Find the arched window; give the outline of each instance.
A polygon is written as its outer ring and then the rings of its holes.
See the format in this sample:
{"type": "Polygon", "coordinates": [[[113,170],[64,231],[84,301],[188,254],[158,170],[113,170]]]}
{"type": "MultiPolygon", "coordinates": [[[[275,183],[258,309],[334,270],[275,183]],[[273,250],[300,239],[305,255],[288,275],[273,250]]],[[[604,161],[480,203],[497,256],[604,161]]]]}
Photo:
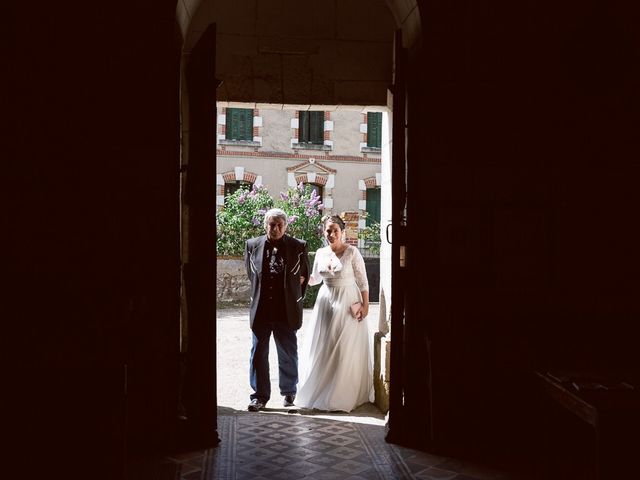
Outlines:
{"type": "MultiPolygon", "coordinates": [[[[305,186],[310,186],[312,191],[315,191],[316,195],[320,197],[322,203],[323,191],[323,186],[315,183],[305,183],[305,186]]],[[[324,209],[320,209],[321,212],[324,209]]]]}
{"type": "Polygon", "coordinates": [[[315,191],[317,196],[319,196],[321,199],[323,195],[323,186],[318,184],[312,183],[308,183],[305,185],[309,185],[311,187],[312,191],[315,191]]]}
{"type": "Polygon", "coordinates": [[[239,181],[226,182],[224,186],[224,194],[225,198],[230,195],[231,195],[240,188],[244,187],[247,189],[251,189],[253,185],[251,182],[241,180],[239,181]]]}

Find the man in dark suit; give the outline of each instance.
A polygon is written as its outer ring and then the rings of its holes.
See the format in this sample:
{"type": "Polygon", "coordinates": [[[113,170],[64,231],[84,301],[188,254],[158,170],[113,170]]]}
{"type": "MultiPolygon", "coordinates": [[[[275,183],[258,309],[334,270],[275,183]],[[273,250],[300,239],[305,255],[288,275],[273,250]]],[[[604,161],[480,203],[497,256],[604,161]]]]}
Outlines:
{"type": "Polygon", "coordinates": [[[309,277],[308,252],[306,242],[292,237],[285,234],[288,222],[287,214],[279,209],[272,209],[265,213],[264,223],[266,234],[247,241],[244,258],[248,276],[251,282],[250,324],[253,336],[250,360],[250,382],[253,392],[250,397],[249,411],[257,411],[264,408],[270,397],[271,389],[268,357],[270,336],[273,333],[278,355],[280,392],[284,397],[284,406],[293,406],[296,394],[298,379],[297,330],[302,326],[303,300],[309,277]]]}

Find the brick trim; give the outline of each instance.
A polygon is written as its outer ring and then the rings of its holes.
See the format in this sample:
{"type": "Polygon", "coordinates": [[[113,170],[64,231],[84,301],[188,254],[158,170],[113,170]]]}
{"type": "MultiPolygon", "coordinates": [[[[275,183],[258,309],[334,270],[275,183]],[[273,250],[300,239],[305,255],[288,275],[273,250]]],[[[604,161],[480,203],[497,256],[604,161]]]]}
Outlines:
{"type": "MultiPolygon", "coordinates": [[[[232,171],[228,171],[221,174],[225,182],[225,183],[236,182],[235,173],[233,169],[232,171]]],[[[244,171],[243,181],[249,182],[253,184],[258,176],[256,173],[252,172],[244,171]]],[[[224,191],[224,186],[221,186],[223,193],[224,191]]]]}
{"type": "Polygon", "coordinates": [[[373,177],[369,177],[362,180],[365,182],[365,186],[368,188],[373,188],[377,187],[376,182],[376,178],[374,175],[373,177]]]}
{"type": "Polygon", "coordinates": [[[329,179],[326,176],[322,175],[317,175],[315,179],[315,181],[311,182],[308,181],[308,177],[306,172],[295,175],[296,184],[305,183],[316,184],[324,187],[329,179]]]}
{"type": "MultiPolygon", "coordinates": [[[[221,148],[216,150],[216,154],[220,156],[232,157],[236,156],[255,157],[281,159],[300,159],[307,160],[306,164],[310,158],[316,159],[318,155],[313,155],[296,153],[276,152],[248,151],[240,151],[224,149],[221,148]]],[[[381,164],[381,158],[372,158],[368,156],[359,156],[337,155],[326,154],[326,155],[322,157],[324,161],[349,162],[375,164],[381,164]]]]}
{"type": "MultiPolygon", "coordinates": [[[[333,174],[337,173],[337,170],[331,168],[326,166],[319,162],[315,161],[313,164],[323,171],[327,173],[331,173],[333,174]]],[[[302,162],[300,163],[295,165],[287,168],[287,172],[292,172],[298,170],[303,167],[312,164],[309,162],[302,162]]]]}

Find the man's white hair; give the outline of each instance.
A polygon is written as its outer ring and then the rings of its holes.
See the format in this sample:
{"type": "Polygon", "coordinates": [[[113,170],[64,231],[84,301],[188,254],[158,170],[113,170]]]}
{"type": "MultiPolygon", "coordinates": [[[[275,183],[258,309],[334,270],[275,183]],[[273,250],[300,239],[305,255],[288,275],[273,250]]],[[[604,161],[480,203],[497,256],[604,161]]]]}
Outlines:
{"type": "Polygon", "coordinates": [[[280,218],[284,220],[285,226],[289,225],[288,224],[288,215],[282,209],[276,208],[272,208],[265,213],[264,220],[264,227],[266,230],[268,222],[270,218],[280,218]]]}

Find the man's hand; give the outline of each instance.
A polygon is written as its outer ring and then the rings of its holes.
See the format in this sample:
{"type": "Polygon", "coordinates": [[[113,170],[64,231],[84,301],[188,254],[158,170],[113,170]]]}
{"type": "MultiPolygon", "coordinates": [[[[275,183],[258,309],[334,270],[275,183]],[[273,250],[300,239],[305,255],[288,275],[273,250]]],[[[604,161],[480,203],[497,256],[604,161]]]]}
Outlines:
{"type": "Polygon", "coordinates": [[[302,285],[306,279],[306,278],[301,276],[300,279],[300,285],[302,285]]]}

